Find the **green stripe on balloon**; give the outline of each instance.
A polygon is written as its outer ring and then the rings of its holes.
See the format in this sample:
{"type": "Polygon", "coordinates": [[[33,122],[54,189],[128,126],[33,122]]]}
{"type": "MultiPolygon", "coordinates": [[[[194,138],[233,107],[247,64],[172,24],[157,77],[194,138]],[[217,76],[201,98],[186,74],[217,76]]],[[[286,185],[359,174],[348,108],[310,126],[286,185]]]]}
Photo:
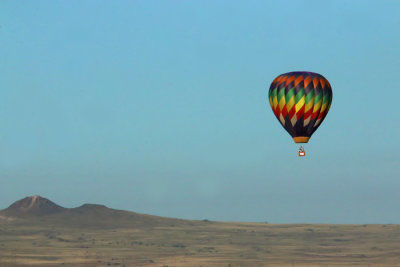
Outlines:
{"type": "Polygon", "coordinates": [[[323,94],[322,95],[322,91],[320,91],[318,95],[316,95],[315,99],[314,104],[316,104],[320,102],[323,94]]]}
{"type": "Polygon", "coordinates": [[[280,101],[283,96],[284,98],[285,93],[285,89],[283,88],[281,88],[278,94],[278,104],[279,102],[280,101]]]}
{"type": "Polygon", "coordinates": [[[287,92],[286,95],[285,99],[286,101],[285,100],[286,103],[289,102],[289,101],[292,97],[294,94],[294,88],[293,88],[287,92]]]}
{"type": "Polygon", "coordinates": [[[328,102],[330,98],[330,94],[329,93],[325,95],[324,94],[323,100],[323,104],[327,103],[328,102]]]}
{"type": "Polygon", "coordinates": [[[277,88],[276,88],[272,90],[271,93],[271,99],[273,100],[275,97],[277,92],[277,88]]]}
{"type": "Polygon", "coordinates": [[[295,99],[295,103],[298,103],[302,97],[303,97],[305,93],[304,88],[303,88],[296,94],[295,99]]]}
{"type": "Polygon", "coordinates": [[[312,101],[312,100],[314,96],[314,91],[312,90],[306,95],[305,99],[305,103],[307,104],[312,101]]]}

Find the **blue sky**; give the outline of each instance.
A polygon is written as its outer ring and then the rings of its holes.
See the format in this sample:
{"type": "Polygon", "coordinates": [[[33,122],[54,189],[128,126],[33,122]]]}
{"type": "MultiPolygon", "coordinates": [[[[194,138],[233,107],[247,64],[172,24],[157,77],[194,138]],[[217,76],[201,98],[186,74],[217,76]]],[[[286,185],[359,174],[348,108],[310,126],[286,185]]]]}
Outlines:
{"type": "Polygon", "coordinates": [[[400,113],[398,109],[400,57],[400,1],[357,1],[24,1],[0,1],[0,209],[27,195],[39,194],[67,207],[75,207],[87,202],[104,204],[110,207],[171,217],[233,221],[266,221],[278,223],[399,223],[400,183],[400,113]],[[278,74],[299,70],[319,72],[329,80],[333,89],[332,107],[324,123],[305,146],[307,157],[297,158],[297,147],[273,115],[267,102],[267,93],[270,83],[278,74]]]}

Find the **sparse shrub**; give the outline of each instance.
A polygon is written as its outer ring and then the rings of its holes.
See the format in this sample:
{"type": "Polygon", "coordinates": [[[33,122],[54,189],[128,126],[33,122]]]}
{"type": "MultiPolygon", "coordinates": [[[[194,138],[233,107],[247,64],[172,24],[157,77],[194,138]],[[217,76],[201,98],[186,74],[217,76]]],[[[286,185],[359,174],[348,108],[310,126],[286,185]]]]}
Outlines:
{"type": "Polygon", "coordinates": [[[183,248],[185,248],[187,246],[183,244],[173,244],[172,247],[183,248]]]}

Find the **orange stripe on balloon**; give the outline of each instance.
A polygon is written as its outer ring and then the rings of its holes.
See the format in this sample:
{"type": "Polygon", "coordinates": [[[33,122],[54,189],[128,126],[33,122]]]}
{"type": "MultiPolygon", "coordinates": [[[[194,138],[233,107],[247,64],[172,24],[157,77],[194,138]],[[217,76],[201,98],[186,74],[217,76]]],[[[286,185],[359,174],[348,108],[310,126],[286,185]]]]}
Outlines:
{"type": "Polygon", "coordinates": [[[286,79],[287,81],[288,76],[282,76],[282,79],[280,80],[278,85],[283,84],[281,83],[285,83],[286,79]]]}
{"type": "Polygon", "coordinates": [[[273,82],[274,84],[275,82],[277,86],[278,85],[282,79],[282,76],[279,76],[276,78],[275,79],[273,82]]]}
{"type": "Polygon", "coordinates": [[[325,80],[328,87],[330,88],[331,86],[328,80],[325,80]]]}
{"type": "Polygon", "coordinates": [[[309,76],[307,76],[304,80],[304,87],[305,89],[308,85],[312,80],[313,79],[309,76]]]}
{"type": "Polygon", "coordinates": [[[303,76],[299,76],[295,81],[294,83],[294,87],[298,87],[296,86],[303,80],[303,76]]]}
{"type": "Polygon", "coordinates": [[[295,79],[295,76],[294,75],[289,77],[288,78],[286,81],[286,86],[290,83],[295,79]]]}
{"type": "Polygon", "coordinates": [[[319,79],[319,80],[321,84],[322,88],[326,87],[325,86],[325,83],[326,79],[322,78],[319,79]]]}
{"type": "Polygon", "coordinates": [[[319,80],[317,77],[314,77],[313,82],[314,88],[316,88],[318,84],[319,80]]]}

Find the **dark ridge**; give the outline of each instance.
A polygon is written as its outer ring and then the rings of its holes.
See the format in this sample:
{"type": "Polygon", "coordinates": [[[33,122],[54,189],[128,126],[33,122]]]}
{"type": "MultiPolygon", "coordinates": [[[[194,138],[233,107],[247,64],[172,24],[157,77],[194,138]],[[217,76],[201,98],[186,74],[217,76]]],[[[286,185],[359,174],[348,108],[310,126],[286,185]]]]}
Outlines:
{"type": "Polygon", "coordinates": [[[78,210],[96,209],[110,209],[104,205],[94,204],[89,204],[87,203],[82,205],[79,207],[73,209],[78,210]]]}

